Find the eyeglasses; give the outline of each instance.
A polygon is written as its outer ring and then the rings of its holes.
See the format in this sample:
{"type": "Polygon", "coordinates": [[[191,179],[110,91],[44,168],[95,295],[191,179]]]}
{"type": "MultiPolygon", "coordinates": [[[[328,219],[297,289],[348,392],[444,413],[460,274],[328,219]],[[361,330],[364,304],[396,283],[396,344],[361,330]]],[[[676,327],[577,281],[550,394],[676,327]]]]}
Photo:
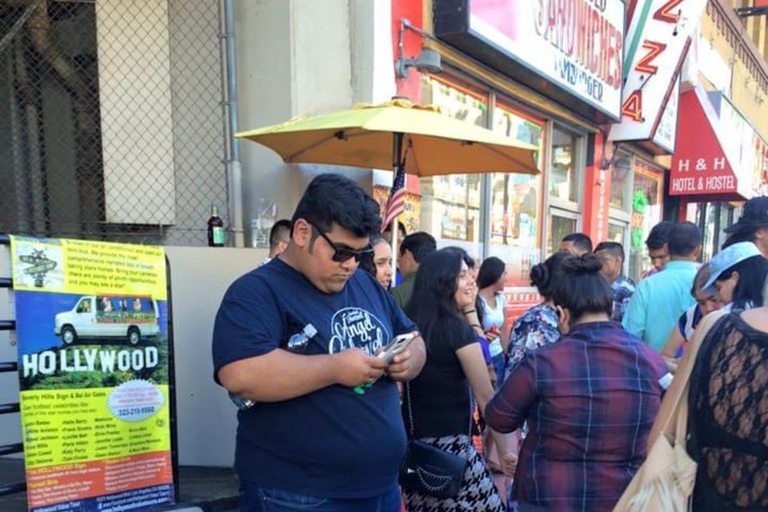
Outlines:
{"type": "Polygon", "coordinates": [[[335,262],[342,263],[347,261],[353,257],[358,264],[362,258],[374,252],[374,250],[370,245],[365,248],[358,250],[343,246],[339,246],[334,242],[313,223],[309,221],[306,222],[329,244],[329,246],[335,251],[331,259],[335,262]]]}

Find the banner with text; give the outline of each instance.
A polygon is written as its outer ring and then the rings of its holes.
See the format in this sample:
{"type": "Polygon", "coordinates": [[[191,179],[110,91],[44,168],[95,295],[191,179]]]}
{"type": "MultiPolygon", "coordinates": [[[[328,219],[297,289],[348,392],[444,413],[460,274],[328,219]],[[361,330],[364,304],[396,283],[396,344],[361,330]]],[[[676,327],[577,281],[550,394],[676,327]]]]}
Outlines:
{"type": "Polygon", "coordinates": [[[673,152],[675,143],[676,107],[679,91],[677,78],[706,4],[706,0],[641,0],[636,3],[625,41],[623,101],[621,122],[612,126],[609,139],[616,142],[627,141],[652,141],[669,153],[673,152]],[[670,100],[674,105],[668,107],[670,100]]]}
{"type": "Polygon", "coordinates": [[[470,30],[508,56],[580,100],[615,119],[620,118],[623,57],[625,4],[620,0],[574,0],[567,2],[555,0],[472,0],[469,4],[470,30]]]}
{"type": "Polygon", "coordinates": [[[171,455],[169,400],[169,360],[167,287],[164,249],[157,247],[61,239],[40,239],[14,236],[10,238],[16,307],[21,411],[29,511],[36,512],[127,512],[172,504],[174,500],[171,455]]]}

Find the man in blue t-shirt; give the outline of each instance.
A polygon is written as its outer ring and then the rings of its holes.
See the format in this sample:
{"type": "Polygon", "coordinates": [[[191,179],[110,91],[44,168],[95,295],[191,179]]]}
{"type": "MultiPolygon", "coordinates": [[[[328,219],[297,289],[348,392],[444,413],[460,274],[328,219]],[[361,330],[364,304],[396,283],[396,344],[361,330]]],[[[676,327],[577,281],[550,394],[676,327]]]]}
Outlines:
{"type": "Polygon", "coordinates": [[[236,280],[227,291],[216,318],[213,339],[214,378],[229,391],[255,405],[239,411],[235,467],[241,482],[241,511],[250,512],[293,510],[299,505],[314,510],[399,512],[401,501],[396,479],[405,449],[406,440],[396,382],[417,377],[427,358],[423,341],[419,336],[389,364],[374,355],[394,337],[417,328],[399,309],[390,295],[366,272],[356,272],[361,255],[371,250],[368,237],[378,231],[380,221],[378,205],[353,180],[334,174],[322,174],[311,182],[294,212],[289,246],[279,257],[236,280]]]}

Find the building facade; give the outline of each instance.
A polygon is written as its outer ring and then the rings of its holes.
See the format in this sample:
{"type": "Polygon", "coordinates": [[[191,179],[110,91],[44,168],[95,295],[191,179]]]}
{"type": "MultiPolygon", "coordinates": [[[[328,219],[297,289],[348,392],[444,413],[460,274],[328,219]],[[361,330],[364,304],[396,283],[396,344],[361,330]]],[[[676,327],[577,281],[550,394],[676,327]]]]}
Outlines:
{"type": "Polygon", "coordinates": [[[401,220],[409,231],[426,230],[443,245],[460,245],[479,258],[496,255],[509,262],[509,293],[522,310],[538,299],[528,280],[530,268],[554,251],[565,234],[584,231],[596,243],[610,239],[625,244],[628,276],[638,279],[649,265],[644,244],[651,227],[663,219],[689,219],[703,226],[708,257],[723,243],[722,230],[735,220],[742,201],[764,191],[768,116],[763,115],[768,89],[766,16],[746,16],[761,0],[580,0],[531,2],[527,0],[259,0],[188,2],[180,0],[144,0],[140,2],[5,2],[0,8],[0,24],[6,32],[0,52],[0,140],[0,231],[194,245],[205,244],[205,224],[211,204],[219,206],[230,229],[230,245],[265,246],[264,228],[275,218],[289,217],[306,184],[318,173],[334,171],[350,175],[384,204],[392,182],[392,171],[284,164],[272,151],[247,141],[238,143],[242,177],[232,181],[230,144],[233,131],[251,129],[400,96],[440,106],[443,113],[538,147],[539,176],[500,173],[408,179],[407,209],[401,220]],[[439,53],[442,69],[396,65],[401,60],[416,59],[424,49],[439,53]],[[236,69],[226,65],[224,40],[234,40],[236,69]],[[234,7],[234,27],[226,26],[223,14],[228,3],[234,7]],[[237,85],[238,97],[229,98],[228,77],[237,85]],[[231,108],[240,122],[231,125],[231,108]]]}

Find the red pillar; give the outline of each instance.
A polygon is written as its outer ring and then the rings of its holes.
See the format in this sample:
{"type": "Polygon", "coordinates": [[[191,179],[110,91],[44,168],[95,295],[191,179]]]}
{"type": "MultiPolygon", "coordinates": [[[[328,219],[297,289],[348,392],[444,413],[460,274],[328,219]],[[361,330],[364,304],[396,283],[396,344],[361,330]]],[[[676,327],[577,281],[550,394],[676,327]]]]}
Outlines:
{"type": "Polygon", "coordinates": [[[599,133],[594,136],[593,162],[585,168],[583,230],[592,240],[595,245],[607,239],[608,233],[608,225],[611,185],[611,174],[610,169],[602,169],[604,160],[609,160],[613,152],[613,143],[604,141],[603,133],[599,133]]]}
{"type": "MultiPolygon", "coordinates": [[[[392,31],[393,53],[394,58],[393,67],[399,55],[398,40],[401,21],[403,18],[408,19],[415,27],[423,28],[423,0],[392,0],[392,31]]],[[[397,95],[405,97],[415,103],[420,105],[420,85],[421,73],[414,68],[410,68],[409,75],[406,79],[396,78],[397,95]]],[[[411,30],[405,29],[403,36],[404,47],[403,54],[406,59],[418,56],[423,46],[422,36],[411,30]]]]}

